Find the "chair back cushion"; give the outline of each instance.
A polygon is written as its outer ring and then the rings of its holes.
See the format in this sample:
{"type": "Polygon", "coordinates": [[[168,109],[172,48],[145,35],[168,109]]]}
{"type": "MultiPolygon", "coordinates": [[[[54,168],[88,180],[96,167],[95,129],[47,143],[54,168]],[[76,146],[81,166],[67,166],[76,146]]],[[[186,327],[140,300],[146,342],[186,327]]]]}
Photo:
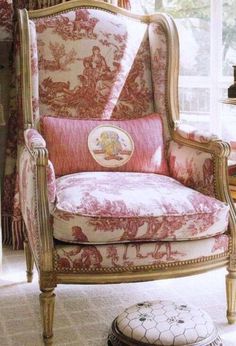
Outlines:
{"type": "Polygon", "coordinates": [[[72,173],[90,171],[112,171],[158,173],[168,175],[168,168],[164,153],[163,130],[162,121],[160,116],[156,114],[152,114],[143,118],[128,120],[90,120],[70,119],[50,117],[42,117],[41,122],[41,130],[46,141],[50,159],[52,162],[55,170],[56,176],[60,176],[72,173]]]}
{"type": "Polygon", "coordinates": [[[31,38],[33,47],[37,46],[39,97],[39,107],[40,115],[57,116],[62,114],[66,117],[81,118],[124,118],[136,118],[154,112],[152,79],[151,74],[151,62],[149,40],[149,25],[125,16],[119,15],[97,8],[79,8],[56,14],[49,17],[43,17],[33,20],[31,27],[31,38]],[[32,32],[35,25],[35,34],[32,32]]]}

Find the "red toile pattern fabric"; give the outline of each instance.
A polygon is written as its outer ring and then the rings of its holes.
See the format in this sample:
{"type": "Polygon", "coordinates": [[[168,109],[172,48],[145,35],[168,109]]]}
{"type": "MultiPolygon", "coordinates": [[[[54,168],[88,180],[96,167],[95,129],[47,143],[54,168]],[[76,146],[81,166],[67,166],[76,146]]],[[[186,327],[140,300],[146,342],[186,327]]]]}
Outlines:
{"type": "Polygon", "coordinates": [[[32,99],[33,117],[36,124],[36,126],[39,120],[39,90],[38,85],[39,85],[38,64],[38,54],[37,43],[35,25],[32,21],[29,21],[30,37],[31,57],[31,68],[32,88],[32,99]]]}
{"type": "Polygon", "coordinates": [[[55,245],[55,267],[58,272],[74,272],[99,271],[97,270],[118,272],[127,270],[127,267],[145,266],[152,265],[157,265],[163,263],[170,263],[179,261],[203,259],[208,256],[221,255],[227,254],[229,243],[229,239],[227,235],[219,235],[208,239],[191,241],[191,246],[189,246],[189,241],[161,242],[134,243],[124,244],[96,245],[98,246],[86,245],[71,245],[59,243],[55,245]]]}
{"type": "Polygon", "coordinates": [[[39,260],[39,240],[40,238],[38,224],[37,207],[36,182],[36,167],[30,154],[27,149],[24,149],[21,155],[19,163],[19,175],[21,178],[19,182],[20,196],[20,200],[21,210],[23,217],[27,230],[27,236],[30,243],[32,249],[37,259],[39,260]]]}
{"type": "Polygon", "coordinates": [[[12,78],[10,88],[9,116],[8,125],[8,134],[6,146],[5,172],[2,210],[3,240],[4,244],[13,244],[13,247],[16,249],[22,246],[23,234],[25,230],[24,224],[22,220],[19,201],[19,192],[17,168],[16,162],[18,153],[21,153],[21,145],[23,141],[22,131],[23,125],[21,101],[21,95],[19,59],[19,45],[18,36],[15,36],[15,39],[13,47],[14,60],[12,66],[12,78]]]}
{"type": "MultiPolygon", "coordinates": [[[[19,176],[21,177],[19,181],[20,197],[20,203],[22,215],[27,229],[27,234],[31,247],[31,248],[39,260],[39,241],[40,237],[39,232],[39,225],[37,209],[37,204],[36,181],[36,168],[35,163],[29,151],[25,148],[22,152],[19,163],[19,176]]],[[[48,199],[51,207],[53,202],[54,204],[55,198],[55,176],[53,168],[50,160],[47,169],[47,177],[48,199]]]]}
{"type": "Polygon", "coordinates": [[[24,131],[24,137],[26,146],[30,149],[33,149],[37,147],[46,147],[46,143],[44,139],[38,131],[34,129],[28,129],[24,131]]]}
{"type": "MultiPolygon", "coordinates": [[[[24,131],[24,137],[26,146],[31,150],[32,150],[39,147],[46,147],[46,142],[38,131],[34,129],[28,129],[24,131]]],[[[47,179],[48,195],[48,199],[50,203],[54,203],[56,194],[56,181],[54,169],[53,165],[52,165],[51,161],[48,162],[47,173],[47,179]]],[[[26,154],[22,155],[21,160],[24,160],[24,157],[28,155],[25,153],[26,154]]]]}
{"type": "Polygon", "coordinates": [[[48,193],[49,207],[51,208],[55,207],[54,206],[53,202],[54,204],[56,197],[56,179],[54,169],[52,164],[51,161],[48,161],[47,172],[47,185],[48,193]]]}
{"type": "Polygon", "coordinates": [[[56,204],[52,213],[54,237],[60,241],[79,243],[100,243],[146,241],[160,240],[164,241],[201,239],[225,232],[227,228],[229,207],[223,203],[219,201],[188,188],[171,178],[166,176],[148,173],[96,172],[89,172],[65,176],[57,179],[56,184],[56,204]]]}
{"type": "Polygon", "coordinates": [[[40,113],[44,115],[84,118],[101,118],[105,119],[136,118],[153,112],[152,87],[150,53],[148,35],[148,25],[103,11],[92,9],[79,9],[51,17],[42,18],[35,21],[37,36],[39,71],[39,87],[40,113]],[[83,49],[77,49],[78,43],[83,49]]]}
{"type": "MultiPolygon", "coordinates": [[[[63,115],[82,118],[134,118],[149,114],[154,110],[152,97],[153,93],[152,86],[150,54],[148,34],[148,26],[144,24],[137,25],[135,21],[125,19],[121,16],[115,16],[104,11],[88,10],[84,9],[59,15],[30,23],[32,70],[32,86],[34,119],[38,122],[40,113],[57,116],[58,110],[63,111],[63,115]],[[79,43],[86,42],[87,50],[75,51],[79,43]],[[41,105],[39,103],[39,90],[40,94],[41,105]],[[37,34],[35,28],[35,23],[37,28],[37,34]]],[[[18,136],[22,127],[21,100],[18,100],[18,105],[14,102],[9,123],[3,203],[3,229],[5,242],[13,242],[13,248],[22,247],[23,227],[19,205],[19,199],[16,167],[17,149],[18,136]]],[[[57,0],[47,1],[39,1],[15,0],[14,5],[15,9],[25,7],[29,9],[40,8],[61,2],[57,0]]],[[[10,1],[5,1],[4,13],[6,6],[10,1]]],[[[15,46],[19,48],[17,41],[15,46]]],[[[17,85],[14,80],[13,85],[17,85]]]]}
{"type": "Polygon", "coordinates": [[[41,128],[43,136],[46,141],[50,159],[52,162],[57,176],[84,171],[109,171],[146,172],[157,173],[168,175],[168,168],[164,151],[163,133],[162,122],[160,116],[154,114],[143,118],[128,120],[120,120],[112,121],[67,119],[48,117],[43,117],[41,121],[41,128]]]}
{"type": "Polygon", "coordinates": [[[187,186],[205,194],[213,197],[215,196],[214,185],[214,164],[212,156],[208,153],[201,151],[182,145],[178,144],[171,140],[169,147],[169,163],[170,175],[175,179],[179,181],[183,184],[187,186]]]}
{"type": "Polygon", "coordinates": [[[12,40],[13,20],[13,9],[12,0],[0,0],[0,19],[1,17],[0,24],[0,41],[12,40]]]}
{"type": "Polygon", "coordinates": [[[164,131],[166,138],[170,138],[169,127],[167,117],[168,112],[167,108],[166,99],[166,91],[167,69],[167,59],[168,55],[167,46],[167,39],[166,34],[163,28],[160,24],[150,23],[149,28],[149,40],[151,59],[151,70],[153,86],[154,98],[154,107],[155,111],[162,115],[163,119],[164,127],[164,131]]]}

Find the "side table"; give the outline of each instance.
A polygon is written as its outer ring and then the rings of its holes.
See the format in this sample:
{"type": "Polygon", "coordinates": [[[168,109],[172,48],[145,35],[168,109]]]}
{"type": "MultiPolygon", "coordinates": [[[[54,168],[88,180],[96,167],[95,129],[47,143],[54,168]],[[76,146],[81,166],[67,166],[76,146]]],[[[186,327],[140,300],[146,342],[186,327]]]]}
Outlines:
{"type": "MultiPolygon", "coordinates": [[[[236,175],[230,175],[229,173],[229,186],[231,195],[234,200],[236,200],[236,175]]],[[[225,104],[231,105],[235,105],[236,107],[236,98],[225,98],[227,99],[222,99],[221,102],[225,104]]]]}

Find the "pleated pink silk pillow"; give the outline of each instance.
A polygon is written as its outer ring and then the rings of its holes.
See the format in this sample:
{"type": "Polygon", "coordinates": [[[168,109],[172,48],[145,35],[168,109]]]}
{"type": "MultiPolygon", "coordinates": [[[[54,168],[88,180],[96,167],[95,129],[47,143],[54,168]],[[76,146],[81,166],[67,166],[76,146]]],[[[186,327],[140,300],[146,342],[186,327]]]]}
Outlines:
{"type": "Polygon", "coordinates": [[[155,113],[142,118],[127,120],[91,120],[60,118],[45,116],[41,118],[41,131],[46,142],[49,153],[49,157],[53,164],[56,176],[60,176],[77,172],[94,171],[113,171],[132,172],[155,173],[168,175],[168,168],[164,153],[163,128],[161,117],[155,113]]]}

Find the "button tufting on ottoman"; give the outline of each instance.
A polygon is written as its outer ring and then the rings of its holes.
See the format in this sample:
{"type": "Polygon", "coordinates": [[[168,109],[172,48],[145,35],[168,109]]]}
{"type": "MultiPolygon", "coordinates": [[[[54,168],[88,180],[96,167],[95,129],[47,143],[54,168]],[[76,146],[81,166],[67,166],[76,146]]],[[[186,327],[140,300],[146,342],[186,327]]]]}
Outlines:
{"type": "Polygon", "coordinates": [[[186,345],[193,346],[224,346],[219,336],[216,328],[209,315],[202,310],[191,305],[179,304],[172,301],[151,301],[137,304],[127,308],[113,321],[112,328],[108,338],[108,346],[157,345],[164,345],[182,346],[186,345]]]}

